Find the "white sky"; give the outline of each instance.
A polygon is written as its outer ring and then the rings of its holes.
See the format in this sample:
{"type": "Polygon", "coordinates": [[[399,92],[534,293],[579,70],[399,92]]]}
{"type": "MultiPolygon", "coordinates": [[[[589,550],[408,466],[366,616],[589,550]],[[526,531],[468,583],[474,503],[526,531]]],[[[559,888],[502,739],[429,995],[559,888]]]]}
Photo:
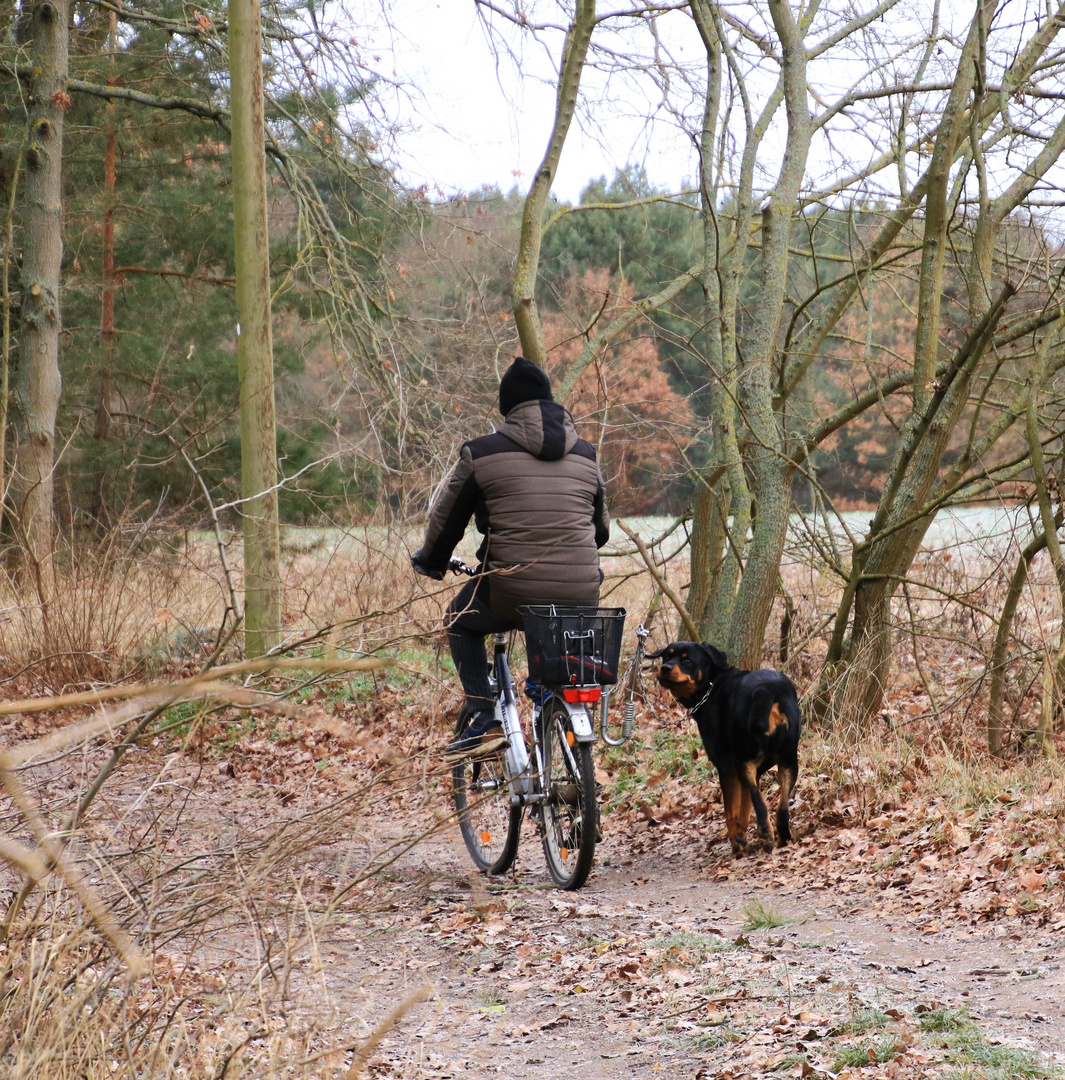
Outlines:
{"type": "MultiPolygon", "coordinates": [[[[378,105],[383,119],[400,124],[390,150],[400,181],[438,198],[488,185],[525,190],[544,153],[555,109],[555,58],[563,42],[562,29],[525,33],[497,15],[490,16],[499,32],[494,50],[473,0],[345,0],[363,64],[383,77],[378,105]]],[[[596,30],[598,50],[582,76],[582,101],[595,115],[578,113],[564,148],[553,191],[557,198],[575,203],[587,182],[633,162],[643,165],[653,183],[674,191],[690,186],[696,166],[692,145],[682,126],[699,127],[706,58],[690,18],[677,11],[657,23],[653,38],[645,21],[618,19],[596,30]],[[633,49],[643,55],[642,65],[619,61],[610,72],[611,57],[633,49]]],[[[907,82],[923,49],[933,0],[903,0],[866,32],[875,39],[878,71],[870,75],[870,57],[861,34],[810,63],[810,77],[828,101],[858,82],[907,82]]],[[[869,124],[862,109],[838,116],[813,139],[806,182],[815,189],[878,158],[894,136],[880,122],[869,124]]],[[[995,33],[996,63],[1009,62],[1015,37],[1023,41],[1042,17],[1040,0],[1010,0],[995,33]]],[[[967,26],[972,0],[950,0],[942,6],[941,36],[925,79],[935,81],[941,63],[949,75],[956,47],[967,26]]],[[[756,191],[770,188],[776,179],[785,118],[780,108],[760,149],[756,191]]],[[[825,36],[859,9],[872,10],[877,0],[843,0],[823,6],[811,41],[825,36]]],[[[775,64],[764,65],[754,56],[747,88],[758,98],[776,81],[775,64]]],[[[892,197],[897,189],[894,168],[867,179],[866,195],[892,197]]],[[[521,5],[537,19],[565,18],[562,6],[548,0],[521,5]]],[[[1016,160],[1001,174],[1005,183],[1015,175],[1016,160]]],[[[750,7],[755,26],[764,13],[756,3],[750,7]]],[[[989,164],[993,189],[1001,165],[989,164]]],[[[911,156],[907,169],[923,168],[919,157],[911,156]]],[[[512,0],[496,0],[502,8],[512,9],[512,0]]]]}
{"type": "MultiPolygon", "coordinates": [[[[357,39],[367,64],[389,78],[394,71],[399,88],[388,93],[383,109],[404,122],[394,150],[400,179],[414,186],[428,185],[430,196],[474,190],[491,183],[506,191],[516,183],[524,190],[543,157],[554,111],[553,63],[531,36],[521,58],[523,77],[519,79],[512,58],[495,56],[471,0],[404,0],[391,6],[391,28],[386,24],[378,1],[362,0],[363,23],[357,39]]],[[[630,116],[605,117],[607,132],[589,135],[576,120],[567,141],[552,192],[562,200],[576,201],[584,185],[599,176],[611,177],[617,168],[633,160],[645,165],[654,182],[679,189],[693,173],[693,156],[686,140],[665,116],[633,123],[630,116]]],[[[626,88],[626,105],[635,111],[631,86],[626,88]]],[[[597,78],[596,72],[586,72],[586,85],[597,78]]]]}

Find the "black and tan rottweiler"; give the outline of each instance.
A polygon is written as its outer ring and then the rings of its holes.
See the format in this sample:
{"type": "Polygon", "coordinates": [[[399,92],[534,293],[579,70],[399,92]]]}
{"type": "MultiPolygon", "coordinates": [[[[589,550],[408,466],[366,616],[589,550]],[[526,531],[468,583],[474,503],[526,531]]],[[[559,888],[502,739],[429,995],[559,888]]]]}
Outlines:
{"type": "Polygon", "coordinates": [[[725,654],[714,646],[681,640],[647,656],[651,659],[662,658],[658,679],[682,705],[692,711],[705,749],[720,778],[729,841],[736,857],[746,853],[746,836],[752,804],[756,814],[758,836],[772,844],[767,808],[757,785],[761,775],[775,765],[781,792],[776,813],[777,843],[782,846],[791,840],[788,803],[797,778],[797,753],[801,724],[796,688],[786,675],[774,670],[747,671],[730,666],[725,654]]]}

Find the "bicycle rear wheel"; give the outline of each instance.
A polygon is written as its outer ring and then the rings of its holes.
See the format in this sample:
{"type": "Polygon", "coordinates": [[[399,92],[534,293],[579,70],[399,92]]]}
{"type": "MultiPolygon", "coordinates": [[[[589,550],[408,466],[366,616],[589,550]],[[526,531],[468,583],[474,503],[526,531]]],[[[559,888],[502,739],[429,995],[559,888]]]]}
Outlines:
{"type": "MultiPolygon", "coordinates": [[[[511,806],[509,788],[504,770],[504,751],[500,751],[480,757],[465,758],[452,766],[452,793],[463,840],[476,866],[488,874],[500,875],[510,869],[516,856],[520,835],[522,808],[511,806]]],[[[456,736],[461,737],[469,721],[469,713],[463,708],[456,725],[456,736]]]]}
{"type": "Polygon", "coordinates": [[[590,743],[577,743],[567,707],[558,697],[552,697],[541,711],[539,739],[543,761],[542,843],[547,864],[553,880],[563,889],[576,890],[585,883],[592,867],[596,840],[596,792],[593,760],[590,743]]]}

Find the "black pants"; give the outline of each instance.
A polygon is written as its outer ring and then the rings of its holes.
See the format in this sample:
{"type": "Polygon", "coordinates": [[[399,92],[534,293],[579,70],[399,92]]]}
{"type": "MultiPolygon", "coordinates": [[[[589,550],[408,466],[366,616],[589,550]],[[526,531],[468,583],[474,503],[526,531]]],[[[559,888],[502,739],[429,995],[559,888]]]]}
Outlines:
{"type": "Polygon", "coordinates": [[[449,605],[445,618],[451,654],[471,713],[493,712],[495,700],[489,679],[491,669],[486,647],[485,635],[509,631],[518,628],[520,624],[516,621],[493,613],[490,608],[487,578],[472,578],[460,591],[449,605]]]}

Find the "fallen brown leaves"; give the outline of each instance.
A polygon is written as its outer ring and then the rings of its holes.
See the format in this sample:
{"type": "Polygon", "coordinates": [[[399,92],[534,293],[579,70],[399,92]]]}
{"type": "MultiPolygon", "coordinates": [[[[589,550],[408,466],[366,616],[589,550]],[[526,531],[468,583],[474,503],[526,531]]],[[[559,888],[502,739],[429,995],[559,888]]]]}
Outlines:
{"type": "MultiPolygon", "coordinates": [[[[793,818],[797,841],[788,848],[733,861],[727,851],[718,788],[685,715],[652,695],[640,730],[646,745],[626,758],[604,754],[599,761],[606,837],[590,887],[573,896],[548,888],[533,828],[527,824],[517,872],[500,883],[475,877],[455,836],[432,837],[353,889],[346,888],[364,850],[448,817],[448,777],[437,755],[450,723],[404,690],[382,682],[372,697],[354,703],[312,690],[293,716],[220,710],[186,733],[177,727],[142,754],[113,794],[116,820],[149,789],[194,792],[178,833],[160,833],[159,849],[168,859],[193,850],[213,858],[389,773],[396,776],[323,844],[294,835],[289,861],[271,868],[270,916],[285,937],[316,921],[314,944],[286,957],[282,991],[244,1055],[253,1064],[269,1045],[275,1061],[321,1060],[321,1076],[344,1075],[353,1045],[426,979],[437,997],[411,1013],[417,1031],[385,1038],[368,1065],[377,1076],[442,1077],[477,1075],[505,1061],[514,1077],[571,1074],[575,1055],[599,1062],[598,1076],[621,1077],[642,1069],[671,1076],[744,1077],[780,1076],[912,1080],[966,1067],[949,1041],[928,1035],[919,1009],[962,1008],[962,982],[949,994],[924,982],[942,952],[975,942],[1064,930],[1060,784],[1051,771],[955,759],[917,741],[852,746],[811,735],[804,741],[793,818]],[[875,963],[840,943],[842,934],[865,935],[873,928],[888,938],[905,933],[928,939],[928,952],[875,963]],[[767,931],[748,926],[742,903],[749,896],[767,897],[785,925],[767,931]]],[[[151,997],[187,997],[186,1024],[204,1030],[204,1060],[217,1062],[224,1036],[207,1028],[212,1001],[246,978],[250,941],[218,963],[191,949],[156,953],[151,997]]],[[[1003,983],[1029,977],[1020,963],[991,960],[970,964],[971,979],[1003,983]]],[[[69,796],[61,763],[42,780],[41,796],[58,809],[69,796]]],[[[102,823],[90,822],[86,834],[102,845],[109,838],[102,823]]],[[[278,948],[264,921],[260,948],[278,948]]]]}

